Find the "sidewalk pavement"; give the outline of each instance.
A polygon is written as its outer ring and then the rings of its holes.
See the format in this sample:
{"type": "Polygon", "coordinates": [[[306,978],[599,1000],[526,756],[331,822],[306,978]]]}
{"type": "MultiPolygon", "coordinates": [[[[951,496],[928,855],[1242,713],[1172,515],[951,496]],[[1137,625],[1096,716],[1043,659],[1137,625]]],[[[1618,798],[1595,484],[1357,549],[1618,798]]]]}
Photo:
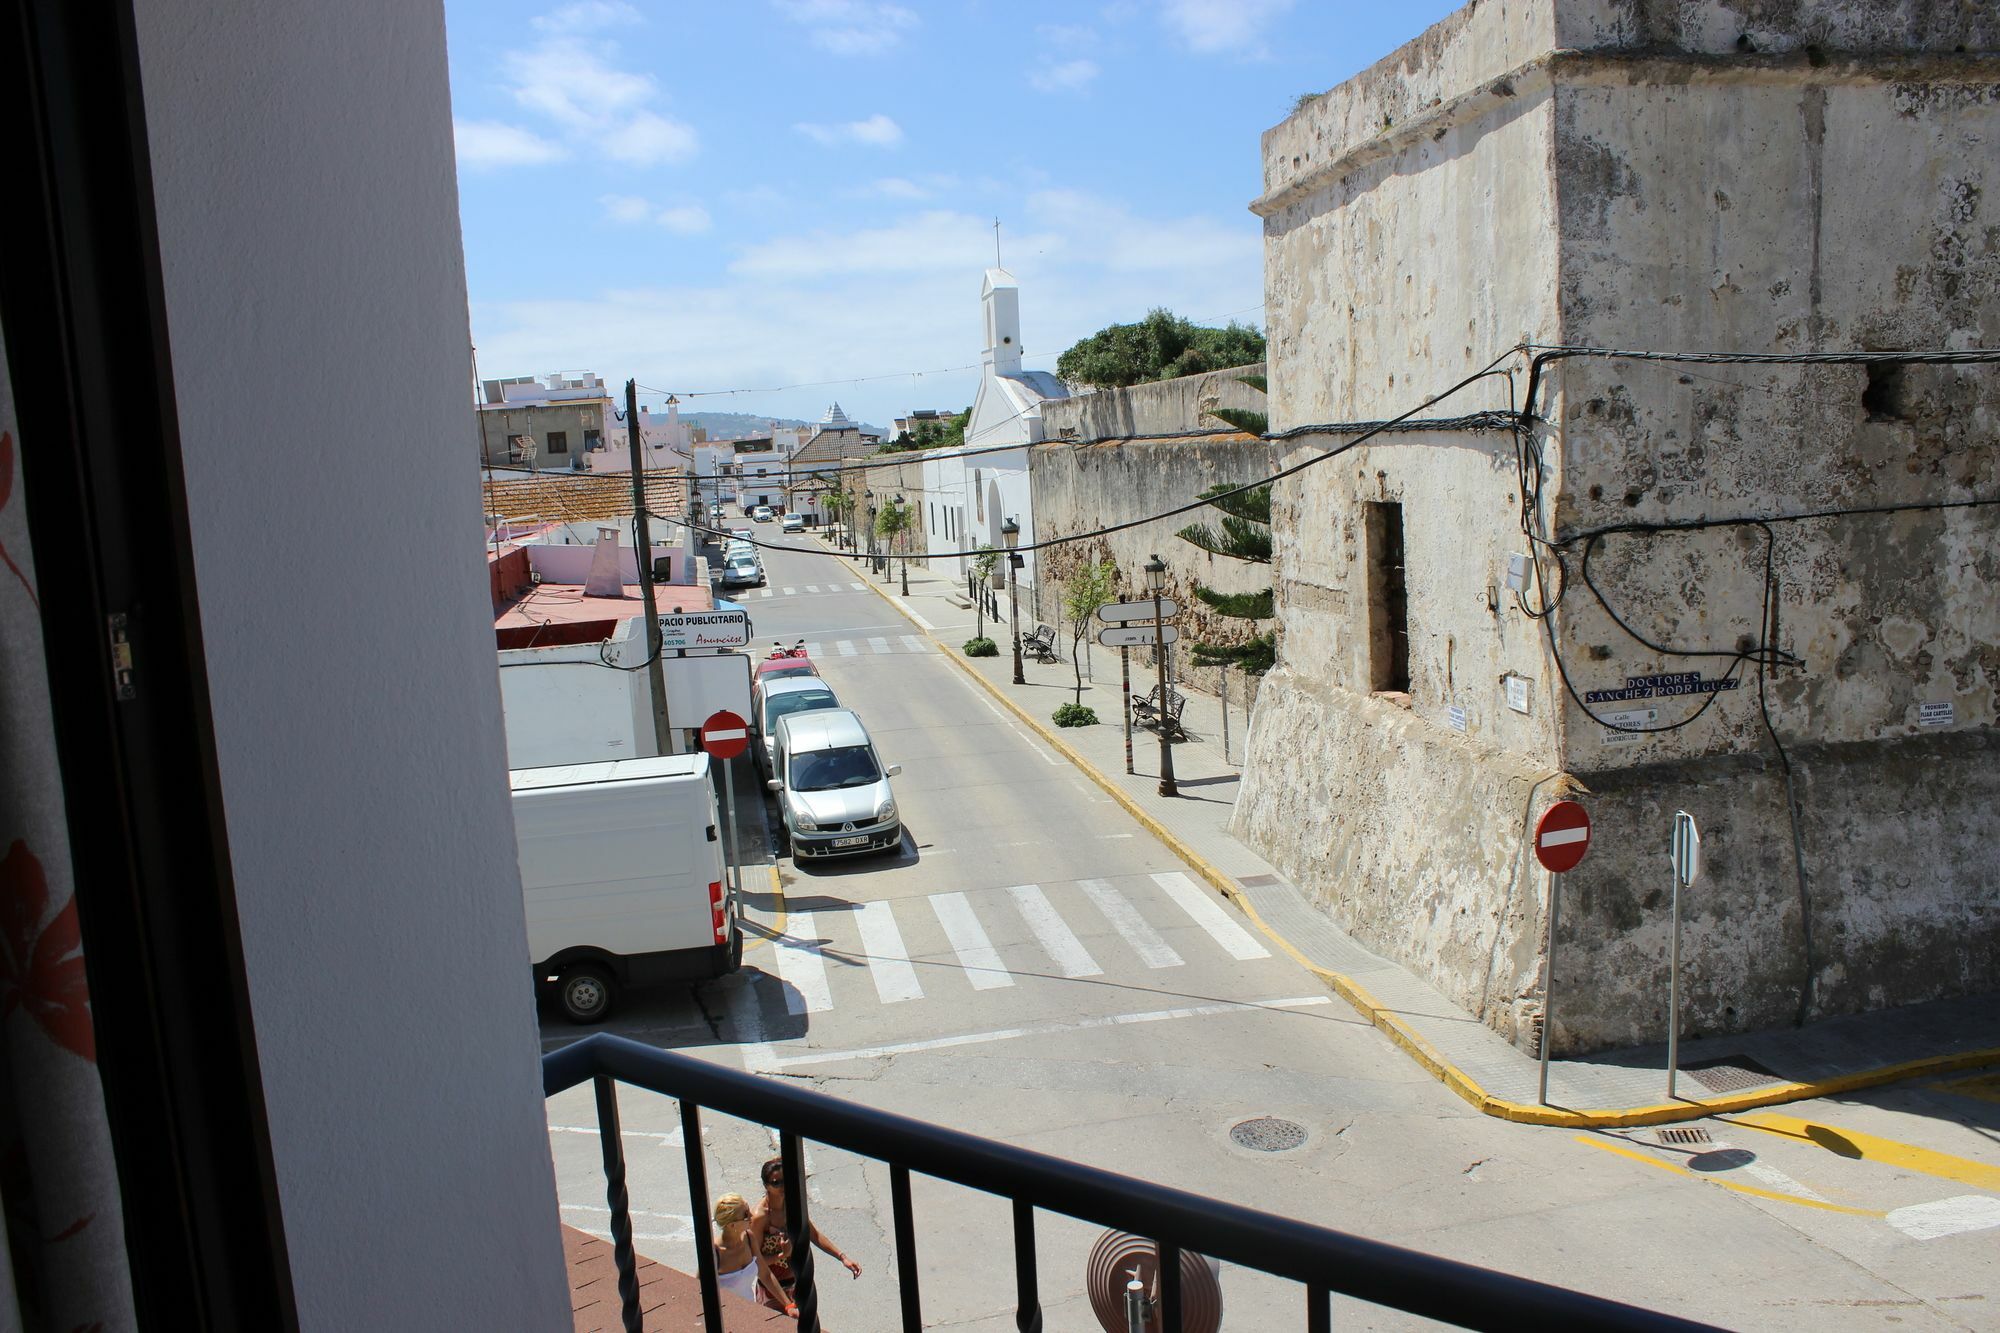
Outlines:
{"type": "MultiPolygon", "coordinates": [[[[1407,969],[1370,951],[1341,931],[1278,871],[1228,833],[1241,771],[1224,754],[1225,717],[1222,700],[1189,690],[1183,721],[1190,738],[1172,748],[1179,796],[1158,795],[1159,738],[1135,727],[1128,770],[1118,650],[1092,646],[1081,698],[1101,719],[1096,726],[1058,729],[1049,714],[1078,695],[1068,633],[1058,642],[1061,663],[1024,662],[1025,685],[1014,685],[1008,626],[987,620],[984,631],[1002,650],[997,658],[966,658],[960,646],[975,635],[976,614],[963,580],[911,563],[906,598],[894,568],[885,583],[864,561],[826,544],[828,550],[854,562],[856,574],[919,625],[950,659],[1113,797],[1204,879],[1235,904],[1282,950],[1324,980],[1429,1072],[1486,1114],[1517,1122],[1583,1128],[1652,1125],[1843,1093],[1916,1076],[2000,1063],[2000,1007],[1988,995],[1819,1021],[1805,1028],[1682,1041],[1676,1099],[1666,1099],[1665,1044],[1551,1061],[1548,1105],[1538,1102],[1539,1064],[1407,969]]],[[[1226,719],[1230,757],[1243,758],[1248,722],[1239,698],[1226,719]]],[[[1133,663],[1132,693],[1144,694],[1153,684],[1152,670],[1133,663]]]]}

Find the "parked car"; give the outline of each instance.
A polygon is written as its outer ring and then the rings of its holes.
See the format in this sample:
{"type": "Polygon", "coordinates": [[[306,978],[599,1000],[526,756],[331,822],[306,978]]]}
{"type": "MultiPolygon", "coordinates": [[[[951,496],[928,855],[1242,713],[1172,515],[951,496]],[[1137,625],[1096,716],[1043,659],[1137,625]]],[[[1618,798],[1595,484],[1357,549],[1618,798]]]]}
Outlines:
{"type": "Polygon", "coordinates": [[[783,519],[781,525],[782,532],[795,533],[803,532],[805,525],[804,516],[797,514],[786,514],[783,519]]]}
{"type": "Polygon", "coordinates": [[[770,522],[775,516],[775,511],[769,505],[759,505],[752,510],[750,517],[756,522],[763,523],[770,522]]]}
{"type": "Polygon", "coordinates": [[[900,773],[900,766],[883,766],[859,717],[849,708],[803,711],[778,720],[772,756],[774,775],[766,784],[776,794],[793,859],[895,850],[901,843],[901,826],[889,779],[900,773]]]}
{"type": "Polygon", "coordinates": [[[724,588],[762,586],[765,581],[764,571],[754,555],[729,557],[723,566],[720,582],[724,588]]]}
{"type": "Polygon", "coordinates": [[[838,699],[828,684],[814,673],[774,673],[759,677],[752,695],[753,726],[758,735],[758,743],[755,748],[758,765],[767,777],[773,775],[772,753],[776,725],[782,718],[800,713],[840,707],[838,699]]]}
{"type": "Polygon", "coordinates": [[[736,903],[727,888],[708,756],[700,753],[513,770],[510,778],[530,956],[536,985],[549,989],[565,1015],[577,1023],[599,1022],[611,1012],[620,988],[721,976],[740,967],[743,942],[736,903]]]}
{"type": "Polygon", "coordinates": [[[757,548],[750,543],[738,540],[733,540],[724,548],[724,561],[742,556],[757,559],[761,564],[761,558],[757,548]]]}
{"type": "Polygon", "coordinates": [[[746,528],[740,529],[733,529],[730,534],[732,538],[737,539],[748,540],[754,538],[755,534],[753,529],[746,528]]]}

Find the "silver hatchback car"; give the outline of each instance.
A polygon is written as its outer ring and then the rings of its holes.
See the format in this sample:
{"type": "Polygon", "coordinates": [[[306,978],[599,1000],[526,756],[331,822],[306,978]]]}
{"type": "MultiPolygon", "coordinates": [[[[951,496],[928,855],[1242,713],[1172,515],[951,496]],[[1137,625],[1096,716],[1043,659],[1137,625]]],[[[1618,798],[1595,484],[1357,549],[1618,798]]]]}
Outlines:
{"type": "Polygon", "coordinates": [[[767,785],[776,794],[794,859],[888,851],[900,847],[902,830],[889,779],[900,773],[900,765],[883,766],[859,717],[850,709],[838,708],[795,713],[777,720],[772,754],[774,775],[767,785]]]}

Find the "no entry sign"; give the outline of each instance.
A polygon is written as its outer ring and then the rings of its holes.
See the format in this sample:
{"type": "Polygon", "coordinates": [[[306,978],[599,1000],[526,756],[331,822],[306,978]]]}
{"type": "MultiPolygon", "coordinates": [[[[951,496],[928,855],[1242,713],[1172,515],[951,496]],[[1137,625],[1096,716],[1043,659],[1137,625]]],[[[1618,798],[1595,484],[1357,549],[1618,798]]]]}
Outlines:
{"type": "Polygon", "coordinates": [[[703,749],[718,759],[729,760],[740,756],[747,749],[749,732],[746,720],[732,711],[720,710],[709,717],[700,728],[700,741],[703,749]]]}
{"type": "Polygon", "coordinates": [[[1583,806],[1573,801],[1564,800],[1552,805],[1537,824],[1535,834],[1535,853],[1540,864],[1551,872],[1564,873],[1574,868],[1584,858],[1591,836],[1590,820],[1583,806]]]}

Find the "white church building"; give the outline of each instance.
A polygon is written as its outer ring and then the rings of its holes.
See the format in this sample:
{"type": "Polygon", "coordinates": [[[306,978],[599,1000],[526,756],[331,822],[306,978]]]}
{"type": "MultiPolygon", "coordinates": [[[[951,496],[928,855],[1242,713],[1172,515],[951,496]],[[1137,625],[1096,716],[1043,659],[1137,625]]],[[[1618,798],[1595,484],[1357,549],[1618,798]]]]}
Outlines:
{"type": "MultiPolygon", "coordinates": [[[[1049,372],[1024,370],[1018,283],[1006,269],[986,269],[982,290],[983,332],[982,374],[962,446],[924,455],[923,492],[938,501],[936,517],[926,516],[927,551],[933,569],[965,571],[967,558],[951,559],[952,554],[988,545],[1004,549],[1003,525],[1010,517],[1018,524],[1020,545],[1031,544],[1035,530],[1030,500],[1027,447],[1043,440],[1042,404],[1070,396],[1062,382],[1049,372]]],[[[1025,590],[1034,587],[1034,554],[1030,551],[1016,577],[1025,590]]],[[[1023,602],[1023,619],[1032,612],[1023,602]]]]}

